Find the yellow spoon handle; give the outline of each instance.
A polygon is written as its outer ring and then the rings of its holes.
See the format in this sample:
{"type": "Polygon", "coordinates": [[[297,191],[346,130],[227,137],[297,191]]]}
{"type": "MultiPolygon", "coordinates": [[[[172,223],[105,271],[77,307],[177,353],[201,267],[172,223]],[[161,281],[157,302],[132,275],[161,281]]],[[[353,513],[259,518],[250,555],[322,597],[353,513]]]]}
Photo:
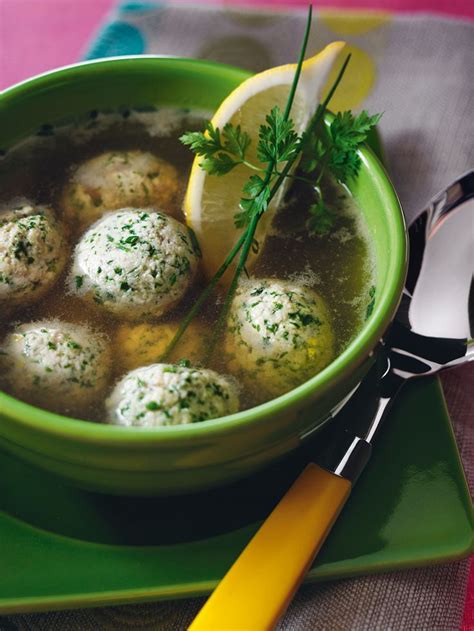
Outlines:
{"type": "Polygon", "coordinates": [[[314,558],[324,541],[350,493],[351,482],[312,463],[307,466],[258,531],[224,577],[190,626],[188,631],[225,631],[229,630],[250,631],[262,631],[272,629],[285,610],[314,558]]]}

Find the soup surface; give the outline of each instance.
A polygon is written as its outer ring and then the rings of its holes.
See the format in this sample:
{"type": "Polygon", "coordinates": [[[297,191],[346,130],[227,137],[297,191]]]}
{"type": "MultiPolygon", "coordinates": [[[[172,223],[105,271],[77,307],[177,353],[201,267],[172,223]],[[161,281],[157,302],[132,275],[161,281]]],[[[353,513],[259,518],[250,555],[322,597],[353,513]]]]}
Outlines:
{"type": "MultiPolygon", "coordinates": [[[[81,292],[85,278],[79,273],[71,272],[74,249],[89,225],[111,210],[141,208],[143,218],[157,209],[185,224],[181,206],[193,154],[178,141],[183,131],[202,129],[204,117],[187,111],[150,108],[147,112],[91,113],[86,121],[66,127],[44,126],[36,136],[23,141],[0,157],[0,209],[13,202],[20,207],[26,198],[31,204],[51,206],[65,232],[61,248],[62,269],[54,268],[58,278],[33,302],[3,300],[0,292],[0,352],[5,358],[0,376],[0,387],[14,396],[60,413],[102,423],[106,417],[104,402],[117,382],[129,371],[156,363],[205,284],[199,269],[191,275],[189,284],[161,316],[157,306],[154,312],[130,316],[130,309],[104,310],[105,297],[95,293],[93,300],[85,300],[81,292]],[[91,329],[97,337],[90,350],[92,358],[103,343],[108,345],[110,370],[98,377],[102,389],[100,397],[62,396],[59,388],[51,404],[35,394],[42,382],[24,380],[25,388],[15,386],[22,378],[20,369],[13,383],[10,372],[11,355],[5,340],[36,322],[66,323],[71,334],[91,329]],[[92,198],[91,216],[84,219],[84,201],[78,188],[71,185],[82,164],[92,161],[92,173],[85,173],[84,180],[95,190],[94,178],[124,151],[148,170],[148,181],[138,183],[139,192],[124,189],[123,198],[111,200],[101,193],[92,198]],[[162,184],[157,198],[152,196],[156,177],[162,184]],[[151,163],[144,164],[145,153],[152,154],[151,163]],[[148,196],[160,203],[147,204],[148,196]]],[[[188,329],[170,358],[174,363],[184,359],[224,375],[232,375],[229,383],[238,390],[239,404],[233,400],[231,411],[249,408],[282,393],[307,379],[343,351],[358,331],[373,307],[375,273],[368,232],[359,209],[344,188],[327,180],[325,198],[334,212],[335,222],[327,234],[310,234],[305,226],[311,196],[304,184],[296,184],[290,191],[254,268],[239,290],[238,305],[230,315],[229,330],[244,335],[247,324],[251,332],[261,333],[252,315],[263,308],[265,300],[273,300],[271,313],[284,310],[285,299],[299,308],[289,312],[295,333],[289,336],[284,322],[263,320],[268,332],[261,345],[265,353],[279,333],[292,345],[275,360],[256,356],[248,338],[245,343],[221,342],[210,359],[207,353],[225,293],[220,288],[188,329]],[[318,325],[319,336],[296,337],[309,325],[318,325]],[[320,353],[320,365],[305,360],[313,353],[320,353]],[[286,378],[293,357],[291,380],[286,378]]],[[[163,424],[195,421],[225,413],[217,406],[214,411],[175,422],[165,408],[163,424]]],[[[133,232],[125,238],[123,251],[135,245],[133,232]]],[[[147,410],[153,412],[158,404],[154,400],[146,402],[147,410]]],[[[211,383],[214,393],[226,385],[211,383]]],[[[114,274],[121,275],[121,266],[113,264],[114,274]]],[[[55,352],[56,342],[49,340],[48,349],[55,352]]],[[[124,281],[118,283],[122,292],[129,289],[124,281]]],[[[181,400],[181,411],[189,405],[181,400]]]]}

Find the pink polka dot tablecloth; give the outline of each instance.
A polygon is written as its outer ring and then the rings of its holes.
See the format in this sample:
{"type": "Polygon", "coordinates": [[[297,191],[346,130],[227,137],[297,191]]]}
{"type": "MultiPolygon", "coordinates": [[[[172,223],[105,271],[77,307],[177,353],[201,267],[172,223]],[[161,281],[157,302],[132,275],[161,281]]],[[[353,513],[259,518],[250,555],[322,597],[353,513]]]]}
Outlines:
{"type": "MultiPolygon", "coordinates": [[[[116,4],[116,0],[20,0],[0,0],[0,89],[45,70],[77,61],[85,50],[100,22],[112,8],[116,4]]],[[[474,2],[470,0],[359,0],[355,3],[351,0],[326,0],[316,4],[320,8],[342,8],[354,10],[358,8],[376,10],[412,12],[428,12],[460,18],[474,18],[474,2]]],[[[259,3],[254,0],[242,0],[236,4],[243,6],[255,6],[304,7],[308,4],[302,0],[267,0],[259,3]]]]}
{"type": "MultiPolygon", "coordinates": [[[[94,47],[101,25],[116,4],[115,0],[0,0],[0,90],[42,71],[74,62],[92,53],[98,56],[103,49],[94,47]]],[[[425,21],[426,31],[438,32],[438,41],[426,41],[427,59],[413,59],[413,64],[428,64],[426,99],[440,98],[437,91],[436,62],[429,63],[430,57],[435,61],[438,44],[447,46],[459,64],[456,68],[461,73],[466,61],[458,57],[471,54],[470,75],[466,73],[464,83],[473,83],[474,46],[473,31],[467,31],[467,22],[474,20],[474,0],[327,0],[317,3],[318,9],[370,10],[376,12],[371,19],[381,23],[392,15],[398,15],[409,39],[411,29],[420,28],[425,21]],[[471,50],[469,54],[469,38],[471,42],[471,50]]],[[[404,206],[413,212],[444,184],[473,164],[472,146],[462,151],[458,146],[444,145],[441,152],[436,127],[439,122],[433,121],[430,130],[433,136],[425,138],[425,152],[437,155],[429,172],[419,167],[416,176],[395,163],[399,155],[395,150],[391,164],[393,177],[404,206]]],[[[377,72],[373,66],[372,56],[353,43],[354,63],[359,64],[361,81],[353,90],[354,102],[338,104],[340,108],[359,106],[370,94],[377,110],[390,108],[372,94],[377,72]]],[[[94,623],[65,622],[63,618],[30,621],[26,616],[7,622],[18,626],[4,628],[33,629],[94,629],[94,623]]],[[[466,597],[462,594],[459,600],[465,603],[463,615],[459,614],[459,623],[464,631],[474,631],[474,567],[472,564],[466,597]]],[[[474,386],[473,373],[463,373],[458,380],[451,376],[444,382],[448,401],[454,405],[465,389],[474,386]]],[[[308,3],[301,1],[264,1],[240,0],[239,6],[288,7],[303,9],[308,3]]],[[[383,137],[394,146],[403,140],[403,131],[388,119],[382,122],[383,137]]],[[[465,103],[455,104],[472,118],[474,107],[474,97],[472,88],[465,103]]],[[[390,47],[390,36],[383,32],[378,39],[374,38],[373,50],[375,57],[379,46],[390,47]]],[[[471,443],[460,433],[464,456],[474,463],[471,443]]],[[[406,90],[406,97],[416,99],[416,87],[400,80],[400,89],[406,90]]],[[[263,66],[286,61],[275,53],[273,57],[259,56],[263,66]]],[[[425,627],[428,631],[450,631],[456,627],[441,625],[425,627]]],[[[182,46],[188,46],[181,54],[193,54],[191,26],[189,39],[182,46]]],[[[455,88],[445,106],[450,110],[457,99],[455,88]]],[[[146,52],[177,52],[156,47],[151,43],[146,52]]],[[[238,63],[238,59],[232,59],[232,51],[227,50],[223,61],[238,63]]],[[[393,70],[393,56],[385,60],[387,71],[393,70]]],[[[209,0],[208,4],[229,6],[231,1],[220,2],[209,0]]],[[[471,405],[465,429],[472,421],[472,409],[471,405]]],[[[352,26],[347,26],[349,34],[357,38],[352,26]]],[[[300,626],[301,629],[320,628],[326,631],[326,627],[300,626]]],[[[216,50],[206,52],[213,59],[216,55],[216,50]]],[[[409,145],[407,151],[415,152],[415,148],[409,145]]],[[[331,629],[340,630],[335,622],[331,629]]],[[[113,54],[113,47],[104,54],[113,54]]],[[[372,627],[359,625],[355,629],[372,627]]],[[[456,80],[443,77],[445,82],[456,80]]],[[[406,73],[411,72],[411,66],[407,66],[406,73]]],[[[467,585],[465,580],[456,584],[467,585]]],[[[4,629],[0,618],[0,631],[4,629]]],[[[460,74],[458,80],[460,86],[462,82],[460,74]]],[[[461,134],[456,126],[455,133],[461,134]]],[[[459,127],[464,123],[460,118],[459,127]]]]}

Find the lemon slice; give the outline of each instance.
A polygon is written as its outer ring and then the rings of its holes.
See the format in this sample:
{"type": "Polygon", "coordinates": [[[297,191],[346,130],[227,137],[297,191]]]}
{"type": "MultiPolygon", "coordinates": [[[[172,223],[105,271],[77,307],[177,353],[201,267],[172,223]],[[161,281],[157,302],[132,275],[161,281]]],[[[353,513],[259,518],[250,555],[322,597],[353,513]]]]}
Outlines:
{"type": "MultiPolygon", "coordinates": [[[[203,253],[204,270],[207,277],[213,276],[241,234],[241,230],[234,227],[234,216],[239,210],[239,201],[242,196],[242,188],[253,171],[245,165],[240,165],[224,176],[209,175],[198,166],[202,158],[196,157],[192,166],[184,201],[184,210],[187,223],[195,232],[203,253]]],[[[253,76],[238,86],[221,104],[212,119],[212,125],[221,129],[228,123],[239,126],[250,135],[251,141],[247,156],[251,163],[260,164],[256,154],[259,128],[265,121],[265,117],[276,104],[284,111],[297,64],[289,64],[269,69],[253,76]]],[[[345,44],[341,41],[330,44],[318,54],[304,62],[290,116],[295,123],[295,129],[299,134],[305,130],[318,105],[330,71],[345,44]]],[[[260,253],[274,214],[286,191],[286,187],[282,185],[259,222],[256,234],[260,253]]],[[[250,267],[254,260],[249,260],[250,267]]]]}

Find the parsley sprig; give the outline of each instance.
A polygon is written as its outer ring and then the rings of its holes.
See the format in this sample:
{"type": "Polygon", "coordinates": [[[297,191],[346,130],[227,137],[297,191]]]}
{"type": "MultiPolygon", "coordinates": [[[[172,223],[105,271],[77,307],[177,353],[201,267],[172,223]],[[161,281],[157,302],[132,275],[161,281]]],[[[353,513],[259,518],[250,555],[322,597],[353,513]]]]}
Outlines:
{"type": "Polygon", "coordinates": [[[349,54],[323,103],[319,104],[305,132],[298,136],[290,114],[306,50],[311,25],[312,9],[310,4],[306,27],[297,67],[284,112],[276,105],[266,117],[265,123],[260,126],[256,154],[260,164],[252,163],[248,158],[248,151],[252,138],[240,127],[228,123],[220,130],[208,122],[203,132],[187,132],[180,140],[202,159],[199,166],[210,175],[224,176],[237,167],[244,166],[254,171],[243,187],[238,211],[234,217],[235,227],[242,229],[242,233],[223,263],[183,320],[175,336],[166,350],[163,359],[167,358],[176,346],[191,321],[195,317],[230,266],[238,256],[237,264],[216,325],[212,342],[208,348],[207,359],[212,355],[216,342],[225,323],[240,277],[244,270],[251,249],[255,247],[255,234],[258,223],[283,183],[288,178],[304,179],[314,190],[316,201],[311,207],[308,229],[319,232],[327,231],[333,225],[333,217],[329,208],[325,205],[320,184],[325,173],[329,171],[340,182],[344,184],[357,175],[361,164],[357,151],[359,144],[365,140],[370,130],[379,120],[380,115],[370,116],[365,111],[355,118],[350,111],[338,114],[331,123],[328,133],[323,137],[323,119],[328,105],[344,74],[350,59],[349,54]],[[298,159],[303,174],[294,174],[294,168],[298,159]]]}
{"type": "Polygon", "coordinates": [[[309,208],[308,230],[321,234],[328,232],[334,224],[335,216],[325,203],[320,184],[323,176],[329,173],[341,184],[346,184],[358,175],[361,164],[358,149],[381,118],[381,114],[370,115],[364,110],[355,117],[350,110],[337,114],[326,131],[319,125],[310,124],[307,132],[299,136],[296,132],[294,122],[283,114],[276,105],[266,117],[266,123],[260,126],[256,153],[260,164],[251,163],[246,156],[251,142],[249,135],[238,126],[234,127],[230,122],[221,131],[209,122],[203,132],[187,132],[180,139],[198,156],[204,157],[199,166],[211,175],[224,176],[240,164],[262,173],[251,175],[243,188],[243,193],[234,220],[236,228],[244,228],[249,225],[253,215],[265,213],[271,198],[271,185],[280,175],[281,165],[293,161],[301,154],[300,170],[306,177],[287,172],[284,177],[302,179],[313,187],[316,200],[309,208]]]}
{"type": "Polygon", "coordinates": [[[253,214],[262,214],[267,209],[271,194],[271,183],[278,177],[280,165],[296,158],[300,150],[301,139],[295,131],[294,122],[276,105],[266,117],[266,122],[259,128],[259,138],[256,151],[259,164],[252,163],[247,156],[247,151],[251,143],[251,137],[238,126],[234,127],[231,123],[227,123],[222,130],[213,126],[211,122],[207,123],[203,132],[187,132],[180,137],[181,142],[186,145],[198,156],[204,158],[198,165],[210,175],[224,176],[238,166],[243,165],[261,174],[252,174],[244,186],[239,204],[240,209],[234,218],[236,228],[243,228],[249,225],[253,214]]]}
{"type": "Polygon", "coordinates": [[[327,234],[335,223],[335,214],[325,203],[321,186],[322,178],[329,172],[340,184],[346,184],[352,179],[356,178],[360,170],[361,162],[358,152],[359,147],[366,139],[371,130],[379,121],[382,115],[376,114],[371,116],[364,109],[359,115],[355,116],[349,111],[338,113],[331,122],[326,132],[322,129],[315,129],[305,138],[300,168],[310,179],[316,200],[309,208],[308,230],[318,234],[327,234]]]}

